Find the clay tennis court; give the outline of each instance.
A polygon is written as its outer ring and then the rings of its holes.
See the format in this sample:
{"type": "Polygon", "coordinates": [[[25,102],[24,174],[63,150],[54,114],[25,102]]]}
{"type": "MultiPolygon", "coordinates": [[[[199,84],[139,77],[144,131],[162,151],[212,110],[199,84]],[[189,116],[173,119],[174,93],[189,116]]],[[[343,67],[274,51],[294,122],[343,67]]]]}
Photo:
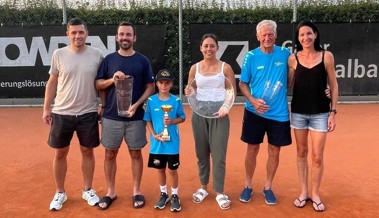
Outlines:
{"type": "MultiPolygon", "coordinates": [[[[168,207],[163,210],[155,210],[153,206],[159,195],[156,170],[145,168],[142,181],[142,191],[146,198],[146,206],[140,210],[132,208],[132,184],[129,155],[124,144],[118,156],[118,168],[116,179],[118,198],[107,211],[102,211],[88,205],[81,197],[82,180],[81,173],[81,159],[77,140],[73,139],[68,159],[68,171],[66,179],[66,190],[68,199],[60,211],[49,211],[49,204],[55,192],[55,188],[52,173],[52,161],[54,152],[46,143],[49,127],[42,122],[42,108],[0,108],[0,134],[1,138],[0,155],[0,195],[2,199],[0,205],[0,217],[13,218],[24,217],[99,217],[103,218],[114,217],[174,218],[233,217],[282,217],[286,218],[307,217],[323,217],[366,218],[379,217],[379,104],[339,104],[338,109],[336,131],[329,134],[325,151],[325,169],[320,193],[327,210],[322,213],[314,212],[310,203],[301,209],[294,207],[292,203],[299,193],[299,186],[296,165],[296,148],[295,143],[288,147],[282,149],[280,165],[275,178],[273,188],[278,200],[277,206],[269,206],[265,204],[262,192],[265,176],[265,163],[267,155],[266,144],[262,145],[254,178],[252,203],[240,203],[238,198],[244,184],[244,158],[246,145],[240,141],[241,123],[244,106],[234,106],[231,111],[231,132],[228,151],[225,192],[233,202],[230,210],[222,211],[218,206],[213,192],[200,204],[191,203],[191,195],[199,186],[195,153],[191,127],[191,111],[186,105],[187,122],[180,124],[181,138],[181,165],[179,169],[179,193],[182,203],[182,211],[178,213],[171,213],[168,207]]],[[[106,187],[103,170],[104,148],[100,146],[95,150],[96,166],[93,185],[100,197],[106,194],[106,187]]],[[[148,155],[148,144],[144,151],[145,167],[148,155]]]]}

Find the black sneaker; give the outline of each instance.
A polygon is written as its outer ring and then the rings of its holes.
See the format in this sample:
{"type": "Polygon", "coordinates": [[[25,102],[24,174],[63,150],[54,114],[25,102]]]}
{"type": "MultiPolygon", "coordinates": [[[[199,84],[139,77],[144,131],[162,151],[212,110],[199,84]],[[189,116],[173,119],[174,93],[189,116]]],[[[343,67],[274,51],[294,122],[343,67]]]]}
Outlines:
{"type": "Polygon", "coordinates": [[[161,210],[165,208],[166,205],[169,201],[169,197],[167,193],[161,192],[161,194],[158,201],[154,206],[154,208],[158,209],[162,209],[161,210]]]}
{"type": "Polygon", "coordinates": [[[173,194],[171,198],[171,205],[170,210],[173,212],[179,212],[181,209],[180,201],[178,195],[174,194],[173,194]]]}

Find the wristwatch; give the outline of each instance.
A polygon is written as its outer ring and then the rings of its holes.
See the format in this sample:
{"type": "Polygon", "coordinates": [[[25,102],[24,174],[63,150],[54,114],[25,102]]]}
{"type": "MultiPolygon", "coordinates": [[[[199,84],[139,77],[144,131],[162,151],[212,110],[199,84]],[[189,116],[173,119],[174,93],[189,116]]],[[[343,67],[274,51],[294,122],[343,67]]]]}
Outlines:
{"type": "Polygon", "coordinates": [[[330,113],[334,112],[332,113],[337,114],[337,110],[336,109],[332,109],[328,112],[330,113]]]}

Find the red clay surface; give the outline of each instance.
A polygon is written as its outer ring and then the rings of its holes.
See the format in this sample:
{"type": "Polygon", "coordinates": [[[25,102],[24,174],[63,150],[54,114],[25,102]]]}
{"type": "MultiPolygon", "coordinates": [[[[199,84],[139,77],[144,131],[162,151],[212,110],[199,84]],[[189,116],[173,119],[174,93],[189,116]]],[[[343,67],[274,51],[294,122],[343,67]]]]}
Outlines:
{"type": "MultiPolygon", "coordinates": [[[[253,188],[255,192],[251,203],[241,203],[238,199],[244,183],[244,158],[246,145],[240,141],[241,123],[244,106],[233,106],[231,113],[231,132],[228,151],[225,191],[232,201],[232,208],[224,212],[217,206],[214,191],[200,204],[191,203],[191,195],[199,186],[195,153],[191,127],[191,110],[186,106],[187,121],[180,125],[181,137],[181,165],[179,169],[179,193],[182,203],[182,212],[172,214],[167,207],[162,211],[152,208],[159,195],[156,171],[145,167],[142,181],[142,190],[147,200],[145,208],[139,209],[132,208],[131,197],[132,193],[130,163],[130,158],[124,144],[118,156],[118,170],[116,180],[118,198],[108,210],[102,211],[88,205],[81,198],[82,181],[81,172],[81,159],[77,140],[73,139],[68,159],[68,171],[66,181],[66,189],[68,199],[61,211],[55,212],[49,211],[49,205],[55,190],[52,174],[52,162],[54,151],[46,144],[49,127],[42,122],[42,108],[0,108],[0,132],[1,136],[0,157],[0,170],[1,174],[0,187],[0,217],[12,218],[27,217],[145,217],[167,218],[180,217],[184,218],[221,217],[282,217],[286,218],[307,217],[326,217],[361,218],[379,217],[379,130],[379,104],[349,105],[338,105],[337,126],[336,131],[328,135],[325,153],[325,170],[321,188],[321,198],[328,209],[323,213],[314,212],[310,203],[301,209],[295,208],[292,203],[299,193],[299,188],[296,164],[296,148],[295,143],[288,147],[282,149],[280,164],[273,187],[279,203],[275,206],[267,206],[261,193],[265,178],[265,165],[267,154],[266,144],[262,144],[254,179],[253,188]]],[[[95,150],[96,166],[93,185],[100,197],[107,193],[103,170],[103,158],[104,150],[102,145],[95,150]]],[[[148,144],[144,151],[145,166],[148,155],[148,144]]]]}

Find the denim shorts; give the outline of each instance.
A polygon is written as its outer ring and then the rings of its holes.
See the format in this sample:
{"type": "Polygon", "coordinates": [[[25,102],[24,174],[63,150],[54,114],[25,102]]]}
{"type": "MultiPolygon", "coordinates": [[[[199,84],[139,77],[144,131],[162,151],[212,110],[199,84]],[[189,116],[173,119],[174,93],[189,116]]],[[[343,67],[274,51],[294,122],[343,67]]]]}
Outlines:
{"type": "Polygon", "coordinates": [[[102,127],[101,142],[106,149],[112,150],[116,150],[120,148],[123,138],[126,143],[130,151],[131,150],[140,150],[147,144],[146,133],[146,122],[142,120],[132,121],[119,121],[103,118],[102,119],[102,127]]]}
{"type": "Polygon", "coordinates": [[[328,125],[327,125],[329,113],[308,114],[291,113],[291,127],[294,129],[307,129],[320,132],[327,132],[328,130],[328,125]]]}

